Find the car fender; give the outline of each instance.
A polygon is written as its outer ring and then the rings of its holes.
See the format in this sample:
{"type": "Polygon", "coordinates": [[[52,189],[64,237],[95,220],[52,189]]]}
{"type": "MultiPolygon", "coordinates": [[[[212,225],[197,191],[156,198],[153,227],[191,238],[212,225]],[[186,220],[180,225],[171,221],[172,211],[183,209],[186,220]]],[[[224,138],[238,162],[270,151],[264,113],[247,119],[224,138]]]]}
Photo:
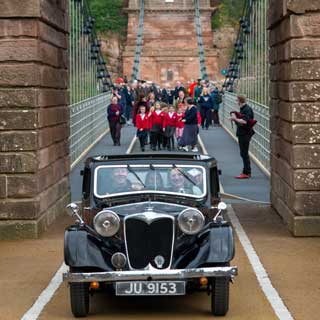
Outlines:
{"type": "Polygon", "coordinates": [[[227,225],[222,225],[220,226],[216,226],[208,230],[198,238],[202,240],[201,241],[198,253],[190,264],[188,264],[187,268],[196,268],[205,265],[222,264],[230,262],[233,258],[235,253],[233,232],[231,226],[227,225]]]}
{"type": "Polygon", "coordinates": [[[71,267],[78,268],[89,267],[100,268],[103,270],[109,271],[113,269],[106,261],[101,252],[99,248],[90,237],[86,231],[82,230],[66,230],[64,240],[64,260],[67,265],[71,267]]]}

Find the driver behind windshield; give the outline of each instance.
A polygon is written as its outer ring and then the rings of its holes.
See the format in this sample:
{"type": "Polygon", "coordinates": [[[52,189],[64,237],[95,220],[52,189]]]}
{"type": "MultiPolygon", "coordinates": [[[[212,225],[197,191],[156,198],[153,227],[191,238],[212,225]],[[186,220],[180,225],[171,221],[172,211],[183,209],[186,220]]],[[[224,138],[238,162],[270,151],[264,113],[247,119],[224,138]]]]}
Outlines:
{"type": "Polygon", "coordinates": [[[177,168],[173,168],[169,173],[169,186],[168,191],[179,193],[183,193],[190,194],[198,195],[202,194],[201,189],[197,186],[195,181],[193,185],[186,177],[185,177],[181,171],[183,169],[177,168]]]}
{"type": "MultiPolygon", "coordinates": [[[[102,183],[99,188],[99,194],[111,194],[127,192],[132,191],[132,186],[131,182],[127,179],[128,175],[128,171],[127,168],[113,168],[111,172],[112,173],[107,175],[109,176],[104,178],[100,177],[100,179],[102,183]]],[[[109,169],[107,172],[109,173],[109,169]]]]}

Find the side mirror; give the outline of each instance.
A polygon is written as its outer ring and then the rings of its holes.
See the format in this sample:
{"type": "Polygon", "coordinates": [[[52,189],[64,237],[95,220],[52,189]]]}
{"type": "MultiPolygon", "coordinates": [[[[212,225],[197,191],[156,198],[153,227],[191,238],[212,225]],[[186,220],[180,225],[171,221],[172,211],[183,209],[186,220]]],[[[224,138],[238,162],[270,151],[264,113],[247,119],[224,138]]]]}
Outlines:
{"type": "Polygon", "coordinates": [[[214,223],[215,221],[216,223],[217,219],[222,211],[227,209],[227,207],[226,203],[222,202],[219,202],[218,207],[217,206],[218,211],[217,213],[213,219],[214,223]]]}
{"type": "Polygon", "coordinates": [[[220,211],[228,209],[227,208],[227,204],[224,202],[220,202],[218,205],[218,210],[220,211]]]}
{"type": "Polygon", "coordinates": [[[72,217],[76,217],[80,224],[84,224],[84,222],[80,215],[80,210],[79,206],[75,203],[71,203],[67,205],[66,208],[68,215],[72,217]]]}

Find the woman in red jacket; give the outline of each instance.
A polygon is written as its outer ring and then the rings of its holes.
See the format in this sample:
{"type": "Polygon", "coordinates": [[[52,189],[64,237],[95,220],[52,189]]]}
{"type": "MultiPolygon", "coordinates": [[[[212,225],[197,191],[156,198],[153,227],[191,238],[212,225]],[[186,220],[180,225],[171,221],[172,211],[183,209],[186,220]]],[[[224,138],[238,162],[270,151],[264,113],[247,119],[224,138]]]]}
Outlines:
{"type": "Polygon", "coordinates": [[[164,114],[162,113],[160,102],[156,102],[154,107],[151,107],[149,114],[150,131],[151,149],[155,151],[157,146],[158,146],[158,150],[161,150],[162,136],[162,131],[164,114]]]}
{"type": "Polygon", "coordinates": [[[174,149],[174,134],[176,129],[177,119],[177,115],[175,111],[174,112],[174,108],[171,104],[169,107],[168,113],[167,113],[164,115],[163,126],[164,135],[166,139],[167,143],[166,146],[169,151],[173,149],[174,149]]]}
{"type": "Polygon", "coordinates": [[[139,107],[139,112],[136,116],[137,138],[138,136],[140,143],[141,151],[145,151],[145,146],[147,142],[148,132],[150,127],[149,118],[148,114],[146,114],[146,106],[142,103],[139,107]]]}

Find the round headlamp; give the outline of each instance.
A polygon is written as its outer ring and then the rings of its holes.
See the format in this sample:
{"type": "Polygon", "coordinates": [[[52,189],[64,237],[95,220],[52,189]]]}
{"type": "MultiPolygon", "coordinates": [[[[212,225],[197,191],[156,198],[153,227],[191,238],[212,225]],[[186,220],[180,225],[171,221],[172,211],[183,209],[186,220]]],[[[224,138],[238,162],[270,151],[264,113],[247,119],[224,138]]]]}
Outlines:
{"type": "Polygon", "coordinates": [[[100,212],[95,216],[93,223],[95,230],[102,236],[107,237],[111,237],[117,233],[120,227],[120,219],[118,215],[114,212],[109,210],[104,210],[100,212]]]}
{"type": "Polygon", "coordinates": [[[195,209],[184,209],[178,216],[178,223],[179,227],[183,233],[190,235],[193,235],[197,233],[203,228],[205,221],[205,219],[203,215],[199,210],[195,209]]]}

